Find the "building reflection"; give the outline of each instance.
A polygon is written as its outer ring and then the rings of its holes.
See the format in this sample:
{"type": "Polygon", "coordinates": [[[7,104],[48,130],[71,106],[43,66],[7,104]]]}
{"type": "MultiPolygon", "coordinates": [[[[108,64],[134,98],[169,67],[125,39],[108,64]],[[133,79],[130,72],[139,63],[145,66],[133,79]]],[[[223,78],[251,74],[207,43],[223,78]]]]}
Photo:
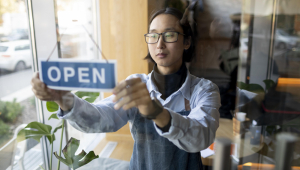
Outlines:
{"type": "MultiPolygon", "coordinates": [[[[230,0],[221,3],[203,1],[203,10],[198,12],[195,19],[197,23],[197,28],[198,34],[196,48],[196,59],[190,64],[190,72],[199,77],[203,77],[212,81],[217,84],[220,90],[222,105],[220,109],[220,117],[230,119],[240,112],[246,113],[246,117],[245,121],[239,123],[239,129],[237,134],[234,128],[234,133],[238,136],[239,140],[232,140],[238,145],[240,154],[247,151],[241,147],[249,140],[249,147],[257,152],[243,156],[237,156],[237,164],[241,165],[249,162],[263,164],[275,164],[276,135],[281,132],[287,132],[292,133],[296,136],[300,137],[300,74],[299,70],[300,66],[300,12],[296,7],[300,5],[299,1],[272,0],[263,2],[256,0],[231,1],[230,0]],[[226,10],[221,10],[228,2],[232,6],[226,10]]],[[[300,166],[300,143],[297,143],[293,155],[292,166],[300,166]]],[[[233,122],[238,120],[234,118],[233,122]]]]}

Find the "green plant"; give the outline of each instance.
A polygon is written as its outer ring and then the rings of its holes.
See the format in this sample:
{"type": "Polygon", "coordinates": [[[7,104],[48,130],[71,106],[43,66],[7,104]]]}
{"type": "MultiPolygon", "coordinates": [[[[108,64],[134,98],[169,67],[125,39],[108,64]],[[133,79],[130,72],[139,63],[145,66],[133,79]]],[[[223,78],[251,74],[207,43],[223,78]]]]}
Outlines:
{"type": "Polygon", "coordinates": [[[0,100],[0,117],[3,118],[4,114],[8,113],[7,112],[6,103],[0,100]]]}
{"type": "Polygon", "coordinates": [[[91,103],[94,102],[99,95],[101,93],[97,92],[81,92],[79,91],[74,94],[78,96],[78,97],[83,99],[91,103]]]}
{"type": "Polygon", "coordinates": [[[273,80],[269,79],[264,80],[263,81],[265,84],[265,89],[261,86],[258,84],[247,84],[243,82],[237,82],[237,86],[241,89],[249,91],[255,93],[262,93],[264,94],[266,89],[266,91],[267,91],[276,84],[273,80]]]}
{"type": "Polygon", "coordinates": [[[5,124],[1,119],[0,121],[0,136],[7,135],[5,134],[9,133],[9,125],[5,124]]]}
{"type": "Polygon", "coordinates": [[[62,158],[60,155],[59,157],[55,151],[54,154],[56,157],[58,159],[65,164],[74,170],[84,165],[85,165],[94,159],[98,158],[100,156],[96,156],[94,152],[92,151],[91,150],[88,154],[83,150],[77,155],[75,155],[75,153],[78,149],[80,142],[79,140],[72,138],[68,141],[68,143],[65,147],[62,152],[63,152],[65,158],[62,158]]]}
{"type": "MultiPolygon", "coordinates": [[[[78,147],[76,148],[78,142],[79,146],[79,141],[75,139],[71,138],[67,145],[63,151],[66,159],[62,158],[61,156],[63,136],[65,120],[60,120],[52,131],[52,126],[37,122],[32,122],[28,124],[25,128],[21,130],[18,134],[17,140],[20,141],[30,138],[40,141],[41,137],[45,136],[48,140],[51,145],[50,165],[49,169],[52,169],[52,163],[53,143],[55,140],[55,134],[59,128],[61,131],[60,145],[59,154],[55,152],[55,156],[59,159],[57,169],[58,170],[60,169],[60,161],[61,161],[71,168],[75,169],[88,163],[97,157],[92,150],[88,155],[83,151],[82,153],[76,156],[74,155],[78,147]],[[76,160],[75,162],[72,158],[82,158],[82,161],[76,160]],[[74,154],[72,153],[75,148],[74,154]]],[[[99,96],[99,92],[76,92],[75,95],[89,102],[94,102],[97,97],[99,96]]],[[[50,112],[55,112],[60,108],[56,103],[52,101],[48,101],[46,104],[47,110],[50,112]]],[[[47,120],[54,119],[58,119],[56,113],[53,113],[47,120]]]]}
{"type": "Polygon", "coordinates": [[[6,117],[6,119],[10,122],[14,121],[17,117],[18,116],[21,114],[24,108],[24,107],[20,105],[20,104],[16,102],[16,99],[14,99],[13,102],[6,102],[7,108],[7,112],[8,110],[6,117]]]}
{"type": "MultiPolygon", "coordinates": [[[[56,127],[52,132],[52,128],[50,125],[46,125],[42,123],[38,122],[31,122],[23,129],[19,132],[17,136],[17,140],[18,142],[31,138],[36,140],[39,142],[41,138],[41,137],[46,136],[48,140],[51,145],[51,153],[54,151],[53,150],[53,143],[55,139],[55,135],[54,134],[57,130],[61,128],[61,126],[56,126],[56,127]]],[[[50,165],[50,169],[52,169],[52,155],[53,154],[51,154],[50,159],[51,164],[50,165]]]]}
{"type": "Polygon", "coordinates": [[[8,125],[4,122],[1,120],[0,121],[0,147],[4,141],[8,140],[11,134],[9,130],[10,129],[9,125],[8,125]]]}
{"type": "Polygon", "coordinates": [[[16,103],[16,99],[15,99],[11,102],[6,102],[0,101],[0,118],[4,120],[6,122],[12,122],[21,114],[24,107],[22,107],[17,101],[16,103]]]}

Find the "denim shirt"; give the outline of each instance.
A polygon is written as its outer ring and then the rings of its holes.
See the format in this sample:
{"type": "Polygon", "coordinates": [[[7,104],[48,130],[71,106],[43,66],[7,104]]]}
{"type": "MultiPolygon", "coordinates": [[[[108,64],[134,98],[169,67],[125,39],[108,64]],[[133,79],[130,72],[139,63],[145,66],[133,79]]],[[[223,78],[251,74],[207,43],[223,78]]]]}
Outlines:
{"type": "MultiPolygon", "coordinates": [[[[149,92],[151,97],[155,97],[160,101],[164,108],[168,110],[171,116],[171,126],[168,132],[163,132],[157,127],[153,121],[148,120],[143,123],[137,108],[133,108],[126,111],[122,109],[114,110],[113,95],[96,103],[91,104],[75,96],[74,101],[74,105],[71,111],[67,112],[58,111],[58,117],[65,119],[75,128],[86,133],[91,133],[114,132],[121,128],[128,122],[130,123],[131,131],[133,137],[135,141],[134,149],[130,165],[130,169],[173,169],[169,161],[162,161],[168,159],[162,157],[157,150],[145,149],[138,148],[138,144],[142,139],[146,142],[150,141],[158,136],[165,141],[162,148],[166,148],[171,144],[178,149],[172,149],[172,154],[176,154],[170,162],[182,162],[187,158],[182,158],[183,154],[177,154],[174,152],[195,153],[199,154],[200,151],[207,148],[214,140],[216,131],[219,125],[219,117],[220,97],[218,87],[210,81],[202,78],[198,78],[188,73],[185,81],[181,88],[164,100],[160,97],[161,95],[154,83],[152,73],[148,74],[136,74],[132,75],[127,78],[140,77],[142,81],[146,83],[149,92]],[[185,100],[189,101],[191,110],[187,113],[186,111],[185,100]],[[145,136],[137,136],[137,130],[145,130],[145,136]],[[136,128],[141,125],[144,128],[136,128]]],[[[192,162],[197,165],[198,159],[192,162]]],[[[145,143],[143,147],[150,146],[145,143]]],[[[168,149],[164,149],[163,153],[168,151],[168,149]]],[[[175,166],[175,169],[180,168],[175,166]]],[[[160,154],[165,155],[164,153],[160,154]]]]}

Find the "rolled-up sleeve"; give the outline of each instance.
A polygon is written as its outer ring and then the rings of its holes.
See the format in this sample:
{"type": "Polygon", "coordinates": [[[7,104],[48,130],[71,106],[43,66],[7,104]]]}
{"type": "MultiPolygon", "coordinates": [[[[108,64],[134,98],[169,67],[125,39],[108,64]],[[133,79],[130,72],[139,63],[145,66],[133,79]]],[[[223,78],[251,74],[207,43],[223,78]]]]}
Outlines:
{"type": "Polygon", "coordinates": [[[74,103],[73,107],[69,112],[65,112],[60,109],[57,113],[57,116],[62,119],[66,119],[73,127],[83,132],[90,133],[112,132],[116,131],[125,125],[128,121],[129,117],[129,113],[133,113],[135,109],[130,109],[126,111],[122,109],[116,110],[113,108],[114,104],[112,101],[113,96],[104,99],[97,103],[92,104],[84,100],[79,98],[74,94],[74,103]]]}
{"type": "Polygon", "coordinates": [[[220,96],[218,88],[215,84],[209,82],[208,87],[196,89],[191,99],[191,106],[192,110],[188,116],[183,116],[168,108],[166,108],[169,112],[172,118],[171,122],[171,126],[168,132],[163,133],[160,129],[155,126],[157,132],[162,136],[166,138],[173,143],[178,147],[188,152],[198,152],[208,147],[214,141],[217,128],[219,127],[219,107],[221,106],[220,101],[220,96]]]}

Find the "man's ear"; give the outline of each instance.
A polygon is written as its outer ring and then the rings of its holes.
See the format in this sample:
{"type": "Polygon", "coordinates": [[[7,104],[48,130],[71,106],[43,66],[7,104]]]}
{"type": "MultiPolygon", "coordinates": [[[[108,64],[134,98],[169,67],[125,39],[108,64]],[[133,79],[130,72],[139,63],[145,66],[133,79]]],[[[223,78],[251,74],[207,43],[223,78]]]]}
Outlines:
{"type": "Polygon", "coordinates": [[[184,49],[186,50],[190,48],[191,44],[191,36],[189,36],[186,40],[185,38],[184,45],[184,49]]]}

